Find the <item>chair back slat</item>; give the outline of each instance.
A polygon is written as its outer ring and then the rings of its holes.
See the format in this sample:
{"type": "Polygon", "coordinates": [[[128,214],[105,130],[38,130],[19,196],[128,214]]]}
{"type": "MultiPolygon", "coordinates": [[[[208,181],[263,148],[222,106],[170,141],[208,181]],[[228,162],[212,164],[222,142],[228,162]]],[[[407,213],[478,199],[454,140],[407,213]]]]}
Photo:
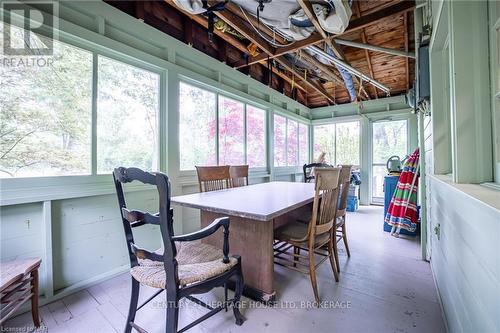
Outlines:
{"type": "Polygon", "coordinates": [[[230,179],[229,166],[209,166],[205,167],[197,166],[196,167],[198,178],[200,192],[206,192],[220,190],[230,188],[230,179]]]}
{"type": "Polygon", "coordinates": [[[330,231],[334,224],[336,215],[338,196],[338,181],[341,168],[320,168],[315,171],[316,175],[315,197],[313,203],[313,215],[311,221],[310,233],[310,237],[316,235],[322,234],[330,231]]]}
{"type": "Polygon", "coordinates": [[[173,225],[173,211],[170,207],[170,199],[171,193],[170,186],[170,182],[167,175],[159,172],[153,173],[143,171],[137,168],[128,168],[120,167],[113,170],[113,176],[120,209],[120,213],[125,234],[131,267],[138,266],[138,259],[147,259],[155,261],[163,262],[166,273],[166,284],[174,286],[178,284],[178,275],[176,257],[177,253],[173,238],[174,234],[173,225]],[[127,208],[123,185],[135,181],[143,183],[156,186],[159,198],[159,212],[153,214],[136,210],[131,210],[127,208]],[[160,227],[164,251],[162,255],[142,249],[135,244],[132,228],[138,227],[147,224],[152,224],[160,227]]]}
{"type": "Polygon", "coordinates": [[[347,206],[347,198],[349,190],[350,182],[351,175],[352,165],[342,165],[341,168],[339,179],[340,199],[338,204],[338,208],[337,217],[345,215],[345,211],[347,206]],[[341,215],[342,211],[344,213],[341,215]]]}
{"type": "Polygon", "coordinates": [[[236,187],[247,186],[248,184],[248,176],[249,166],[247,165],[240,165],[236,166],[231,166],[230,169],[231,187],[236,187]]]}
{"type": "Polygon", "coordinates": [[[162,262],[163,260],[163,256],[156,253],[152,252],[149,251],[139,247],[132,243],[130,245],[131,251],[135,254],[138,259],[148,259],[153,261],[162,262]]]}
{"type": "Polygon", "coordinates": [[[158,214],[153,215],[149,213],[140,211],[141,210],[130,210],[126,208],[122,208],[123,218],[127,220],[130,224],[131,222],[132,227],[138,226],[146,224],[151,224],[158,225],[160,224],[160,220],[158,216],[158,214]]]}

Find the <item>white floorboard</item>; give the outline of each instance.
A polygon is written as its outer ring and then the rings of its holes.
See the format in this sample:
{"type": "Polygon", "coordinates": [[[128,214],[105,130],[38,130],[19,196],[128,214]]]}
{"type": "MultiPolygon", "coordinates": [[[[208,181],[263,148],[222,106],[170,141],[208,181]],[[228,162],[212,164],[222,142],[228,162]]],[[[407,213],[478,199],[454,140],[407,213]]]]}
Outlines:
{"type": "MultiPolygon", "coordinates": [[[[351,258],[348,259],[340,242],[341,275],[339,284],[334,281],[330,265],[327,261],[319,268],[318,277],[320,297],[329,306],[319,309],[307,305],[314,300],[308,276],[276,266],[275,271],[275,283],[279,304],[272,308],[253,303],[245,299],[246,308],[242,310],[247,320],[241,327],[235,325],[232,312],[221,312],[188,332],[249,332],[253,333],[278,332],[444,332],[445,328],[429,264],[420,260],[420,243],[418,239],[395,238],[382,231],[383,208],[362,206],[357,212],[348,214],[347,224],[351,258]]],[[[130,281],[127,273],[41,307],[41,317],[48,332],[122,332],[128,308],[130,281]]],[[[150,332],[163,332],[165,328],[165,312],[160,302],[165,298],[163,293],[138,312],[136,322],[150,332]]],[[[181,327],[204,313],[203,309],[186,301],[183,305],[179,321],[181,327]]],[[[10,320],[4,325],[4,329],[26,327],[32,327],[30,313],[25,313],[10,320]]],[[[217,290],[201,296],[204,300],[213,301],[222,299],[222,290],[217,290]]],[[[154,290],[147,287],[141,295],[141,299],[148,297],[154,290]]]]}

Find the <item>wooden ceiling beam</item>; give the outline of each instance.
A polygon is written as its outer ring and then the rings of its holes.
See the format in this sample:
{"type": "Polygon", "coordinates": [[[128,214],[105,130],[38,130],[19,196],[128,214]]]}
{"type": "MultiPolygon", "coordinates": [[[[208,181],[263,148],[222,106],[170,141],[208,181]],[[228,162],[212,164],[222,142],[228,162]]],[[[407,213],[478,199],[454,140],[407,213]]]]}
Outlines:
{"type": "MultiPolygon", "coordinates": [[[[263,38],[255,32],[236,15],[228,10],[224,10],[215,12],[215,15],[221,19],[264,51],[269,57],[273,56],[276,50],[263,38]]],[[[292,64],[283,56],[274,57],[284,68],[304,82],[304,84],[314,89],[326,98],[330,102],[334,103],[334,98],[319,84],[301,75],[297,72],[292,64]]],[[[207,2],[211,5],[216,4],[214,0],[207,2]]]]}
{"type": "Polygon", "coordinates": [[[363,16],[351,21],[348,27],[344,33],[336,36],[337,37],[344,35],[348,33],[362,29],[379,21],[391,16],[407,12],[413,10],[415,7],[415,0],[404,0],[391,6],[384,8],[363,16]]]}
{"type": "MultiPolygon", "coordinates": [[[[323,37],[318,33],[314,33],[309,37],[302,40],[296,41],[287,46],[276,48],[274,55],[270,57],[272,58],[276,57],[296,51],[302,48],[316,44],[323,41],[323,37]]],[[[263,61],[267,59],[267,55],[261,54],[254,57],[249,57],[248,61],[241,61],[235,64],[234,68],[240,68],[257,63],[263,61]]]]}
{"type": "MultiPolygon", "coordinates": [[[[365,49],[364,51],[371,78],[374,79],[374,72],[371,60],[371,57],[368,49],[365,49]]],[[[354,3],[358,18],[361,17],[361,13],[359,3],[360,0],[355,0],[354,3]]],[[[361,38],[363,43],[367,43],[367,39],[365,29],[363,29],[365,28],[361,29],[361,38]]],[[[378,99],[378,91],[376,87],[377,86],[371,85],[374,95],[375,98],[378,99]]]]}
{"type": "Polygon", "coordinates": [[[323,73],[330,78],[331,81],[338,83],[343,84],[343,80],[331,69],[326,65],[322,63],[314,57],[308,53],[306,52],[300,52],[299,57],[300,60],[302,60],[310,65],[315,67],[317,68],[323,73]]]}
{"type": "Polygon", "coordinates": [[[337,57],[345,61],[345,56],[341,48],[331,39],[330,39],[328,35],[319,22],[313,9],[311,1],[307,0],[297,0],[300,6],[306,15],[313,24],[316,30],[322,37],[325,41],[327,45],[331,48],[337,57]]]}
{"type": "MultiPolygon", "coordinates": [[[[253,43],[268,55],[272,56],[275,52],[275,48],[266,40],[260,36],[257,32],[255,32],[251,26],[244,21],[238,16],[229,10],[226,9],[221,11],[215,11],[214,13],[217,17],[225,22],[242,35],[253,43]]],[[[208,3],[210,6],[214,5],[219,1],[209,0],[208,3]]]]}
{"type": "MultiPolygon", "coordinates": [[[[388,7],[376,11],[369,14],[350,21],[349,25],[345,31],[341,34],[333,36],[338,37],[366,27],[388,17],[410,11],[415,8],[415,2],[412,0],[403,1],[388,7]]],[[[285,54],[297,51],[299,49],[316,44],[324,40],[324,38],[318,33],[314,33],[310,36],[302,40],[296,42],[286,47],[277,48],[273,57],[276,57],[285,54]]],[[[264,60],[268,57],[262,54],[255,57],[251,57],[246,61],[240,61],[235,64],[235,68],[241,68],[264,60]]]]}
{"type": "MultiPolygon", "coordinates": [[[[343,61],[349,65],[350,65],[346,59],[344,54],[341,48],[334,40],[330,38],[326,31],[323,28],[319,22],[313,9],[312,4],[309,0],[297,0],[306,15],[313,24],[316,30],[323,38],[328,47],[332,50],[336,57],[343,61]]],[[[364,89],[361,82],[355,76],[351,74],[353,80],[357,85],[361,87],[361,89],[368,98],[369,96],[364,89]]]]}
{"type": "MultiPolygon", "coordinates": [[[[234,37],[228,34],[214,28],[214,33],[219,37],[226,42],[230,44],[240,51],[246,54],[248,50],[245,44],[238,40],[234,37]]],[[[174,2],[170,0],[165,1],[171,6],[178,9],[185,15],[203,27],[203,28],[208,29],[208,22],[206,18],[200,15],[194,15],[187,12],[176,6],[174,2]]],[[[301,85],[284,73],[280,72],[277,68],[273,67],[273,73],[285,80],[290,84],[295,86],[299,89],[303,91],[307,91],[306,88],[301,85]]]]}

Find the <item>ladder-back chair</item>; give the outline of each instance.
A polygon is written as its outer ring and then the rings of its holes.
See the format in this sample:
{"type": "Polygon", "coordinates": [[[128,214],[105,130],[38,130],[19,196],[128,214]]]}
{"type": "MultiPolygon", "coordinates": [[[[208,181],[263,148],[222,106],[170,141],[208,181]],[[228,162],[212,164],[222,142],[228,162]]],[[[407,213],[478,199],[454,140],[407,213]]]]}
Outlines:
{"type": "Polygon", "coordinates": [[[241,267],[241,260],[239,256],[229,256],[229,218],[225,217],[217,219],[204,229],[189,234],[174,236],[173,223],[173,212],[170,206],[170,183],[168,177],[162,173],[149,173],[136,168],[125,168],[121,167],[115,169],[113,174],[127,246],[131,266],[132,284],[131,296],[125,332],[131,332],[132,327],[140,332],[146,332],[134,322],[136,312],[164,290],[166,290],[166,333],[172,333],[183,332],[222,310],[227,309],[228,305],[232,306],[237,325],[241,325],[244,319],[239,310],[239,302],[243,288],[243,279],[241,267]],[[123,188],[123,184],[135,181],[156,186],[159,194],[159,212],[154,214],[137,210],[131,210],[127,208],[123,188]],[[163,244],[163,249],[153,252],[148,251],[135,245],[133,229],[147,224],[159,225],[163,244]],[[208,313],[178,331],[178,320],[179,302],[183,297],[211,310],[208,313]],[[214,308],[191,295],[205,293],[216,287],[225,287],[225,300],[220,306],[214,308]],[[214,233],[222,226],[224,234],[222,250],[198,241],[214,233]],[[161,289],[138,307],[138,300],[140,285],[161,289]],[[227,282],[232,276],[236,281],[235,294],[232,300],[227,299],[227,282]]]}
{"type": "MultiPolygon", "coordinates": [[[[352,165],[342,165],[339,178],[339,183],[340,195],[336,217],[336,243],[343,239],[347,256],[350,257],[350,252],[347,240],[346,229],[346,219],[347,199],[349,190],[351,175],[352,165]]],[[[338,253],[336,253],[336,257],[337,269],[340,273],[340,266],[338,257],[338,253]]],[[[334,247],[337,249],[337,246],[334,247]]]]}
{"type": "Polygon", "coordinates": [[[336,259],[334,252],[334,235],[338,196],[338,183],[340,168],[321,168],[316,170],[315,194],[313,204],[312,215],[308,224],[297,221],[290,222],[276,229],[274,235],[275,240],[274,245],[274,251],[275,263],[310,275],[311,282],[316,302],[320,301],[317,285],[316,276],[316,268],[327,259],[329,259],[335,279],[338,282],[338,274],[335,261],[336,259]],[[317,264],[315,261],[315,254],[323,257],[317,264]],[[308,255],[301,255],[300,250],[308,251],[308,255]],[[326,251],[321,248],[326,245],[326,251]],[[293,254],[288,250],[293,249],[293,254]],[[305,266],[308,270],[301,268],[305,266]]]}
{"type": "Polygon", "coordinates": [[[247,165],[239,165],[237,166],[230,166],[230,170],[231,185],[232,187],[236,187],[247,186],[248,184],[248,176],[249,166],[247,165]]]}
{"type": "Polygon", "coordinates": [[[229,166],[196,166],[197,173],[198,177],[199,187],[200,192],[206,192],[219,190],[226,189],[231,187],[230,179],[229,166]]]}

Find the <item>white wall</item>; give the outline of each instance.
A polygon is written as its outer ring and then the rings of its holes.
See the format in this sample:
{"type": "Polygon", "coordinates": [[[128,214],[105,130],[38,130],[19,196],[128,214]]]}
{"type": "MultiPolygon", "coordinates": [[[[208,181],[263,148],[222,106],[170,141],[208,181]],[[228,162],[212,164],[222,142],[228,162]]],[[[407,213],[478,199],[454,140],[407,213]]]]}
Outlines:
{"type": "Polygon", "coordinates": [[[430,48],[431,116],[421,117],[422,124],[421,139],[424,143],[426,188],[427,252],[443,308],[448,330],[452,332],[499,332],[500,326],[500,191],[478,184],[490,180],[493,164],[491,160],[491,130],[490,126],[491,112],[489,102],[489,79],[486,74],[489,59],[488,54],[487,28],[488,24],[487,5],[486,1],[432,1],[433,34],[430,48]]]}

